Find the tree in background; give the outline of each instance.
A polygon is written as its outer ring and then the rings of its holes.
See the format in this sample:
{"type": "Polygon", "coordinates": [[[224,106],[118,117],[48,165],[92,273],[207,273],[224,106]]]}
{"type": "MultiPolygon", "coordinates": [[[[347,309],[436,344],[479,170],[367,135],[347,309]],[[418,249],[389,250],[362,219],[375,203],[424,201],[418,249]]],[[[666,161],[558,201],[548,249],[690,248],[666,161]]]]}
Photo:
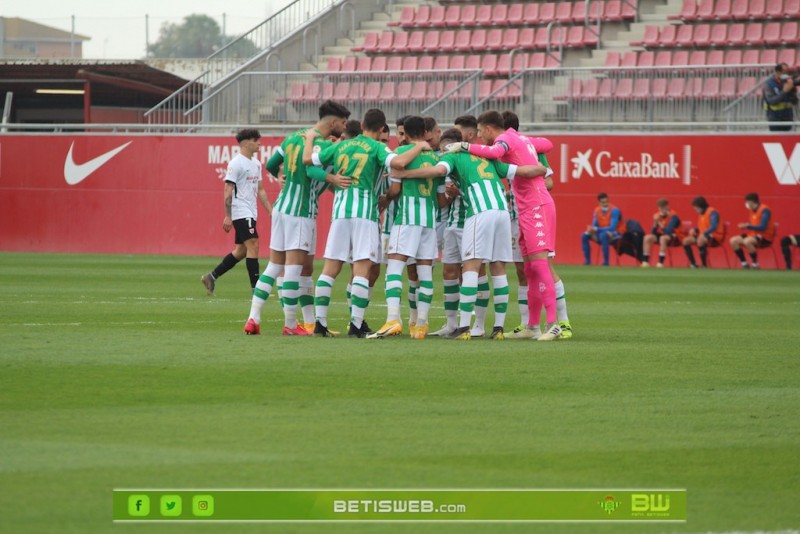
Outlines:
{"type": "MultiPolygon", "coordinates": [[[[223,35],[217,22],[212,18],[206,15],[193,14],[184,18],[181,24],[166,23],[162,25],[158,40],[148,47],[149,56],[159,58],[205,58],[219,50],[228,43],[234,41],[236,37],[223,35]]],[[[232,57],[247,58],[255,55],[258,49],[249,39],[242,39],[227,49],[225,56],[232,57]]]]}

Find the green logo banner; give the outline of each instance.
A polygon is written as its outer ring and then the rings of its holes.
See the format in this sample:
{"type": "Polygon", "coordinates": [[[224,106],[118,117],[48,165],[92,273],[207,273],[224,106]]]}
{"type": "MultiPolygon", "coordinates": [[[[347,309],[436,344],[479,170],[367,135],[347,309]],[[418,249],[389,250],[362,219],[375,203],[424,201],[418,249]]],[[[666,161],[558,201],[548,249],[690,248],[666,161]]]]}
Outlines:
{"type": "Polygon", "coordinates": [[[121,489],[113,491],[113,518],[115,522],[235,521],[292,522],[354,522],[361,521],[384,522],[424,521],[489,522],[517,521],[526,522],[686,522],[686,489],[610,489],[596,490],[504,489],[500,490],[414,489],[391,490],[347,489],[212,490],[160,489],[121,489]]]}

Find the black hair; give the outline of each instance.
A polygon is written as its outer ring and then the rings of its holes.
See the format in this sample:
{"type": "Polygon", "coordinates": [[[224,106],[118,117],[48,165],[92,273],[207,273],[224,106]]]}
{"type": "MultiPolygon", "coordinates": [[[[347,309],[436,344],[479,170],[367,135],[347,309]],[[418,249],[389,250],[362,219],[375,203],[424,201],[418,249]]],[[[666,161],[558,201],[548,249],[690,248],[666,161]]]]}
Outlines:
{"type": "Polygon", "coordinates": [[[749,193],[745,196],[745,200],[754,202],[757,204],[761,203],[760,202],[758,193],[749,193]]]}
{"type": "Polygon", "coordinates": [[[390,133],[390,128],[388,124],[384,124],[382,131],[384,133],[390,133]]]}
{"type": "Polygon", "coordinates": [[[246,140],[258,140],[261,136],[260,132],[256,129],[248,128],[250,129],[243,129],[239,131],[236,135],[236,140],[240,143],[246,140]]]}
{"type": "Polygon", "coordinates": [[[498,129],[504,129],[504,121],[502,115],[498,112],[493,110],[491,111],[487,111],[483,113],[478,117],[477,122],[483,125],[492,126],[498,129]]]}
{"type": "Polygon", "coordinates": [[[411,116],[409,115],[404,115],[396,120],[396,125],[398,128],[402,126],[404,126],[405,121],[411,116]]]}
{"type": "Polygon", "coordinates": [[[432,132],[437,126],[437,122],[435,118],[431,116],[425,116],[424,118],[423,116],[424,124],[424,130],[428,132],[432,132]]]}
{"type": "Polygon", "coordinates": [[[605,198],[608,198],[608,194],[604,192],[602,192],[597,195],[597,200],[599,201],[605,198]]]}
{"type": "Polygon", "coordinates": [[[429,131],[426,127],[426,122],[424,118],[419,116],[410,116],[404,121],[405,133],[410,138],[419,139],[424,136],[425,131],[429,131]]]}
{"type": "Polygon", "coordinates": [[[461,127],[468,128],[477,129],[477,118],[472,115],[461,115],[455,119],[454,124],[461,127]]]}
{"type": "Polygon", "coordinates": [[[346,134],[348,138],[352,138],[356,137],[362,133],[361,123],[358,120],[350,119],[345,124],[344,134],[346,134]]]}
{"type": "Polygon", "coordinates": [[[456,128],[449,128],[442,133],[441,140],[444,141],[446,140],[452,142],[461,142],[463,139],[461,132],[456,128]]]}
{"type": "Polygon", "coordinates": [[[350,117],[351,113],[346,107],[339,103],[332,100],[327,100],[321,104],[319,108],[319,118],[322,119],[328,116],[333,116],[346,119],[350,117]]]}
{"type": "Polygon", "coordinates": [[[700,208],[704,211],[709,207],[709,205],[706,199],[702,196],[697,196],[692,200],[691,205],[700,208]]]}
{"type": "Polygon", "coordinates": [[[515,130],[519,130],[519,118],[515,112],[508,110],[502,112],[502,115],[505,129],[513,128],[515,130]]]}
{"type": "Polygon", "coordinates": [[[366,111],[362,123],[363,130],[374,132],[378,132],[382,131],[383,127],[386,123],[386,118],[384,113],[382,110],[373,108],[366,111]]]}

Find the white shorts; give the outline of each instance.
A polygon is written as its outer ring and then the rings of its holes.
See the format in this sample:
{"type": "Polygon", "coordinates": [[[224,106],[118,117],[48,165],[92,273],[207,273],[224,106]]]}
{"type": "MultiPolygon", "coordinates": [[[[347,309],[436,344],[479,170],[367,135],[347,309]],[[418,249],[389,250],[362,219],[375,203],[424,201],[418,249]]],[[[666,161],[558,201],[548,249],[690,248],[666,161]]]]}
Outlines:
{"type": "Polygon", "coordinates": [[[447,226],[447,220],[435,223],[435,228],[437,239],[437,246],[439,253],[443,252],[444,248],[444,237],[447,226]]]}
{"type": "Polygon", "coordinates": [[[451,227],[446,227],[444,234],[444,247],[442,255],[442,262],[445,264],[462,264],[461,248],[462,244],[463,228],[451,227]]]}
{"type": "Polygon", "coordinates": [[[519,222],[516,218],[511,221],[511,247],[513,260],[515,263],[519,263],[523,261],[521,250],[519,244],[519,237],[520,233],[519,226],[519,222]]]}
{"type": "Polygon", "coordinates": [[[493,262],[499,261],[504,262],[511,262],[513,258],[511,250],[511,225],[509,211],[501,210],[489,210],[477,214],[467,219],[463,230],[462,247],[462,256],[465,261],[475,259],[493,262]]]}
{"type": "Polygon", "coordinates": [[[435,229],[421,226],[411,225],[396,225],[392,227],[390,235],[389,242],[386,252],[388,254],[398,254],[419,260],[433,260],[438,257],[438,253],[436,235],[435,229]]]}
{"type": "Polygon", "coordinates": [[[313,218],[300,217],[289,215],[273,210],[271,219],[272,225],[270,244],[270,249],[282,252],[290,250],[303,250],[312,254],[314,253],[316,246],[316,222],[313,218]]]}
{"type": "Polygon", "coordinates": [[[329,232],[324,255],[326,259],[336,260],[344,262],[369,259],[373,262],[377,260],[379,237],[379,230],[377,222],[361,218],[352,218],[348,219],[333,219],[329,232]]]}

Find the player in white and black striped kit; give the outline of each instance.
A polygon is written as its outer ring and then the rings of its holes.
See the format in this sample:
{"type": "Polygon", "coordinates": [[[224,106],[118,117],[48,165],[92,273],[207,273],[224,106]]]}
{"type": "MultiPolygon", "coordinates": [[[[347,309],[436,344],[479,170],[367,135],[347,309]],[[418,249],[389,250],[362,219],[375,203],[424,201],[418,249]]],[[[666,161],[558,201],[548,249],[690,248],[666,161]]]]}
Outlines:
{"type": "Polygon", "coordinates": [[[225,257],[215,269],[200,278],[208,294],[213,296],[217,279],[246,257],[246,262],[251,288],[254,288],[260,273],[258,258],[258,233],[256,228],[257,212],[257,201],[260,201],[268,213],[272,213],[272,206],[263,187],[261,163],[254,155],[259,151],[260,132],[255,129],[244,129],[237,132],[236,139],[239,144],[240,152],[229,162],[225,179],[224,199],[226,215],[223,222],[223,230],[228,234],[232,227],[235,231],[235,249],[225,257]]]}

